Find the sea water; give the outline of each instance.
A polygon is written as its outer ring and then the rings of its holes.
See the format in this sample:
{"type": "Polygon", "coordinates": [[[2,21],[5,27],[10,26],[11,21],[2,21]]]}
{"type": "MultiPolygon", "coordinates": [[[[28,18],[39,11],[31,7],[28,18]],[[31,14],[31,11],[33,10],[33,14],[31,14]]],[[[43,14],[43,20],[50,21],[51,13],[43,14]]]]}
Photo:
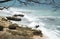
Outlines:
{"type": "MultiPolygon", "coordinates": [[[[60,10],[54,12],[52,6],[46,5],[41,5],[41,3],[38,7],[38,4],[36,4],[33,6],[32,4],[29,6],[28,7],[23,5],[24,6],[20,6],[20,3],[16,0],[15,0],[5,3],[0,4],[0,6],[5,6],[5,7],[9,6],[13,6],[8,8],[9,9],[0,10],[0,16],[5,16],[3,17],[9,16],[13,16],[15,14],[24,14],[24,17],[20,18],[22,19],[22,21],[13,21],[11,22],[16,23],[20,25],[24,25],[26,26],[22,26],[25,27],[27,26],[32,28],[35,29],[43,31],[42,32],[46,37],[43,39],[60,39],[60,16],[59,18],[60,14],[60,10]],[[39,25],[39,27],[37,28],[34,27],[37,25],[39,25]]],[[[59,2],[58,5],[60,3],[59,0],[57,1],[59,2]]],[[[19,18],[21,17],[17,17],[19,18]]],[[[43,1],[44,1],[45,0],[43,0],[43,1]]],[[[56,1],[57,0],[55,0],[55,1],[56,1]]]]}
{"type": "Polygon", "coordinates": [[[44,15],[40,16],[39,13],[34,13],[30,12],[32,13],[27,13],[19,12],[16,10],[15,11],[13,7],[12,9],[14,10],[7,11],[9,10],[4,10],[0,11],[0,16],[5,16],[3,17],[7,16],[11,16],[15,14],[22,14],[23,13],[24,15],[24,17],[20,18],[23,20],[21,21],[13,21],[11,22],[16,23],[20,25],[21,24],[22,25],[26,25],[22,27],[26,27],[27,26],[32,28],[35,29],[43,31],[42,32],[46,37],[43,39],[60,39],[60,17],[50,16],[42,16],[44,15]],[[34,27],[37,25],[39,25],[39,27],[37,28],[34,27]],[[11,13],[12,12],[14,13],[11,13]]]}

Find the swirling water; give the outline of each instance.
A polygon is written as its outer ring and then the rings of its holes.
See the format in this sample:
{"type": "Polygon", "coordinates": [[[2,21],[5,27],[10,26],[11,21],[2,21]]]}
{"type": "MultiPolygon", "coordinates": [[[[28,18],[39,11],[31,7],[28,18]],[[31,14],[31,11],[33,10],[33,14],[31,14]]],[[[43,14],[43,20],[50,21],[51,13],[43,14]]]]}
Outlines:
{"type": "MultiPolygon", "coordinates": [[[[43,39],[60,39],[60,17],[53,17],[45,16],[47,17],[43,16],[36,16],[36,14],[30,13],[22,13],[25,15],[22,19],[22,21],[12,21],[15,23],[19,24],[20,26],[20,24],[24,25],[28,25],[26,26],[33,28],[34,30],[35,28],[36,30],[35,25],[39,25],[39,28],[37,28],[37,30],[40,29],[42,32],[42,33],[47,37],[43,39]]],[[[12,16],[14,14],[19,14],[21,13],[16,11],[12,11],[13,13],[10,12],[10,11],[4,10],[2,11],[0,11],[0,16],[12,16]]],[[[37,12],[37,14],[38,14],[38,13],[37,12]]],[[[23,25],[23,27],[24,27],[24,26],[23,25]]]]}

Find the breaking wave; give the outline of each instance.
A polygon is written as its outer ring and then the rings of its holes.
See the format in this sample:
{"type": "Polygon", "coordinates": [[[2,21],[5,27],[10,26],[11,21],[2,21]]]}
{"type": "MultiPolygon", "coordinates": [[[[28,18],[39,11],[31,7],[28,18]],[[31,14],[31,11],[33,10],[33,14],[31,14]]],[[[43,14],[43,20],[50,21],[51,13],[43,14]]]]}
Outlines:
{"type": "MultiPolygon", "coordinates": [[[[13,21],[13,22],[18,24],[21,25],[19,24],[25,25],[34,29],[40,30],[39,29],[43,32],[42,33],[47,37],[43,39],[60,39],[60,17],[47,16],[36,16],[35,14],[31,13],[22,13],[25,15],[22,19],[22,21],[13,21]],[[39,25],[39,27],[37,28],[35,28],[35,25],[39,25]]],[[[10,11],[5,10],[5,12],[0,11],[2,12],[0,12],[1,16],[10,16],[14,14],[16,14],[18,13],[14,11],[13,13],[9,12],[10,11]],[[7,12],[9,13],[6,13],[7,12]],[[5,13],[5,14],[4,15],[4,13],[5,13]]],[[[19,12],[18,14],[20,14],[19,12]]],[[[37,14],[38,14],[38,13],[37,12],[37,14]]],[[[23,27],[24,27],[24,26],[23,25],[23,27]]]]}

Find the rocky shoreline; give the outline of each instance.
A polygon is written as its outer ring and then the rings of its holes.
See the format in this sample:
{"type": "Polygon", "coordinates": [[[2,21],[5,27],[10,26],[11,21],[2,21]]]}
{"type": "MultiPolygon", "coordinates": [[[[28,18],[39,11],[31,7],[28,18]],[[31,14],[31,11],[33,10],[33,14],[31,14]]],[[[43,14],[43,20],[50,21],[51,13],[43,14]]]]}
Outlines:
{"type": "Polygon", "coordinates": [[[0,17],[0,39],[42,39],[43,35],[43,34],[41,30],[37,30],[27,27],[23,27],[18,25],[18,24],[10,22],[10,20],[4,17],[0,17]]]}

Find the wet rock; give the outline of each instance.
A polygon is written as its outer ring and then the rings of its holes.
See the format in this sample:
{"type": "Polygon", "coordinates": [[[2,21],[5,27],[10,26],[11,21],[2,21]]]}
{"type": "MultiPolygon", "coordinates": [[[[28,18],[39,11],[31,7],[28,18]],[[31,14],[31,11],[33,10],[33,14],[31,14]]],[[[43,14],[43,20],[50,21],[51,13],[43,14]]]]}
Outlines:
{"type": "Polygon", "coordinates": [[[8,28],[12,30],[17,30],[15,29],[19,26],[15,23],[8,26],[8,28]]]}
{"type": "Polygon", "coordinates": [[[36,25],[35,28],[38,28],[39,26],[40,25],[36,25]]]}
{"type": "Polygon", "coordinates": [[[9,20],[17,21],[21,21],[21,18],[9,17],[5,17],[9,20]]]}
{"type": "Polygon", "coordinates": [[[41,35],[39,36],[43,37],[43,35],[41,31],[39,30],[40,31],[35,30],[33,33],[35,35],[41,35]]]}
{"type": "Polygon", "coordinates": [[[19,16],[21,17],[24,17],[24,15],[22,14],[16,14],[12,16],[16,17],[19,16]]]}
{"type": "Polygon", "coordinates": [[[11,26],[10,24],[9,29],[15,30],[16,28],[16,26],[12,25],[11,26]]]}

